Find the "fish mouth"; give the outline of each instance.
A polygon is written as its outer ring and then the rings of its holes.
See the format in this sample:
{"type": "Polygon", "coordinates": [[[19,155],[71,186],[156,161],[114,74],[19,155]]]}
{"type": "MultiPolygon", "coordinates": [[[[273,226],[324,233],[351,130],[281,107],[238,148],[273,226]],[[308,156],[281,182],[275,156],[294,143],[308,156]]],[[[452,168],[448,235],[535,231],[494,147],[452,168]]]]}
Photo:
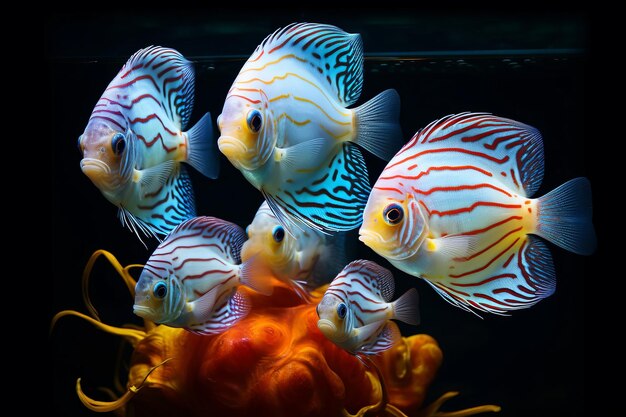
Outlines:
{"type": "Polygon", "coordinates": [[[336,333],[337,333],[337,329],[335,325],[329,320],[325,319],[319,319],[317,323],[318,329],[328,338],[332,340],[333,340],[336,333]]]}
{"type": "Polygon", "coordinates": [[[98,159],[90,158],[85,158],[81,160],[80,164],[82,172],[99,188],[108,190],[113,188],[111,182],[111,176],[112,172],[109,166],[104,162],[98,159]]]}
{"type": "Polygon", "coordinates": [[[247,153],[248,149],[246,145],[243,142],[236,138],[231,136],[221,136],[218,140],[218,146],[220,150],[229,160],[235,159],[240,159],[241,155],[245,155],[247,153]]]}
{"type": "Polygon", "coordinates": [[[381,245],[384,241],[383,237],[379,234],[373,231],[365,230],[361,228],[359,231],[359,240],[363,242],[366,245],[375,250],[377,246],[381,245]]]}
{"type": "Polygon", "coordinates": [[[111,171],[110,167],[104,162],[98,159],[92,158],[83,158],[80,163],[81,169],[85,174],[91,178],[92,175],[110,175],[111,171]]]}
{"type": "Polygon", "coordinates": [[[148,307],[140,305],[135,304],[133,307],[133,313],[138,316],[148,320],[155,321],[152,319],[154,315],[152,309],[148,307]]]}

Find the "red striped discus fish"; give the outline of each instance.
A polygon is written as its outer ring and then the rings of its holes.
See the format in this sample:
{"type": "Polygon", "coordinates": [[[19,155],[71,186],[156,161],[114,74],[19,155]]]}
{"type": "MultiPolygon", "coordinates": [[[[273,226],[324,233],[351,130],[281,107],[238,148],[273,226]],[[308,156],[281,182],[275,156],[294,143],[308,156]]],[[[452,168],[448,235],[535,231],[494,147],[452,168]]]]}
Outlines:
{"type": "Polygon", "coordinates": [[[77,142],[82,155],[81,168],[108,200],[119,208],[119,217],[139,238],[139,230],[148,235],[163,235],[168,233],[182,221],[195,216],[194,196],[189,177],[181,162],[186,162],[208,177],[215,178],[218,172],[218,154],[213,137],[210,114],[206,114],[196,125],[187,132],[182,131],[188,124],[192,111],[194,95],[194,66],[175,50],[156,46],[137,51],[127,62],[106,89],[96,105],[85,130],[77,142]]]}
{"type": "Polygon", "coordinates": [[[182,223],[159,245],[146,264],[136,285],[134,312],[143,318],[173,327],[182,327],[196,333],[207,334],[214,334],[222,332],[244,317],[248,313],[250,306],[245,295],[237,290],[237,286],[244,285],[266,294],[271,293],[269,270],[255,266],[254,258],[242,265],[240,258],[241,246],[246,239],[244,231],[238,226],[232,223],[212,217],[197,217],[182,223]]]}
{"type": "Polygon", "coordinates": [[[465,310],[504,314],[511,310],[527,308],[555,292],[556,278],[550,251],[540,236],[567,250],[580,254],[591,254],[597,244],[591,220],[591,188],[586,178],[573,179],[542,197],[530,198],[538,189],[543,178],[544,162],[542,138],[538,130],[522,123],[484,113],[464,113],[445,117],[430,124],[414,136],[389,163],[375,184],[364,212],[364,221],[360,231],[360,240],[401,270],[415,276],[423,278],[447,301],[465,310]]]}
{"type": "Polygon", "coordinates": [[[356,260],[346,266],[330,284],[317,308],[319,319],[317,324],[319,329],[329,340],[351,353],[375,354],[390,348],[401,336],[396,324],[389,320],[394,319],[415,325],[419,322],[418,295],[415,287],[391,303],[395,288],[394,278],[391,272],[371,261],[363,260],[356,260]]]}
{"type": "Polygon", "coordinates": [[[355,229],[361,222],[363,210],[370,188],[364,160],[355,143],[387,161],[403,143],[399,123],[399,98],[395,90],[388,90],[357,108],[347,109],[360,98],[363,81],[363,55],[360,35],[347,33],[334,26],[310,23],[293,23],[271,34],[259,45],[240,71],[227,95],[218,123],[221,133],[218,144],[220,150],[251,184],[261,191],[278,220],[292,233],[298,220],[313,228],[331,231],[355,229]]]}

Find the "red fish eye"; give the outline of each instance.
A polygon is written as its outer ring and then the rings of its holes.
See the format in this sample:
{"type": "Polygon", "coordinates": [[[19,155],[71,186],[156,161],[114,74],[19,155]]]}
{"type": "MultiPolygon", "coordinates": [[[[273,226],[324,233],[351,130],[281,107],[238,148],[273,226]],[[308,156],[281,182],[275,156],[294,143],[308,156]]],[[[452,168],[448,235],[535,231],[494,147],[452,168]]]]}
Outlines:
{"type": "Polygon", "coordinates": [[[121,155],[124,150],[126,145],[126,141],[124,135],[121,133],[116,133],[112,138],[111,142],[111,146],[116,155],[121,155]]]}
{"type": "Polygon", "coordinates": [[[248,113],[247,120],[248,126],[253,133],[255,133],[259,132],[262,126],[262,116],[261,114],[258,110],[254,109],[248,113]]]}
{"type": "Polygon", "coordinates": [[[395,225],[401,222],[403,218],[404,214],[403,208],[399,205],[394,203],[386,207],[383,212],[384,221],[391,225],[395,225]]]}

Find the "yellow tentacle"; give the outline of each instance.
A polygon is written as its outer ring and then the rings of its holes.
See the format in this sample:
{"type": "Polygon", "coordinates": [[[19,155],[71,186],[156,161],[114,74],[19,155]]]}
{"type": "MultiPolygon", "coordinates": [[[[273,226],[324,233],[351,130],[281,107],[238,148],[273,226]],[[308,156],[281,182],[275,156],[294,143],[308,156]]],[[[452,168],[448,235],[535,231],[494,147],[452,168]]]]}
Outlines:
{"type": "Polygon", "coordinates": [[[458,392],[449,392],[444,394],[438,399],[425,409],[420,412],[419,417],[463,417],[475,415],[488,412],[497,412],[501,411],[501,407],[494,405],[486,405],[474,407],[462,410],[447,412],[443,411],[439,411],[439,408],[448,400],[458,395],[458,392]]]}
{"type": "Polygon", "coordinates": [[[173,358],[168,358],[150,369],[138,387],[134,385],[129,386],[126,393],[116,400],[112,401],[103,401],[95,400],[86,395],[82,390],[80,382],[81,382],[81,378],[77,378],[76,389],[77,395],[82,403],[89,409],[96,412],[108,412],[115,411],[126,405],[146,384],[147,379],[152,372],[172,359],[173,358]]]}
{"type": "Polygon", "coordinates": [[[89,295],[89,279],[94,265],[96,261],[100,256],[104,256],[114,268],[119,275],[121,276],[131,295],[134,299],[134,291],[136,283],[135,279],[130,274],[130,269],[137,268],[143,268],[143,265],[137,264],[132,264],[125,267],[122,266],[112,253],[105,250],[96,250],[89,259],[84,269],[82,279],[82,289],[84,302],[91,316],[97,320],[100,320],[98,313],[91,301],[89,295]]]}
{"type": "Polygon", "coordinates": [[[101,330],[111,334],[122,336],[128,340],[134,348],[141,340],[143,340],[146,336],[146,332],[141,330],[126,328],[121,328],[108,325],[101,322],[91,317],[79,312],[71,310],[65,310],[58,313],[53,317],[51,325],[51,332],[59,318],[66,316],[76,316],[82,318],[101,330]]]}

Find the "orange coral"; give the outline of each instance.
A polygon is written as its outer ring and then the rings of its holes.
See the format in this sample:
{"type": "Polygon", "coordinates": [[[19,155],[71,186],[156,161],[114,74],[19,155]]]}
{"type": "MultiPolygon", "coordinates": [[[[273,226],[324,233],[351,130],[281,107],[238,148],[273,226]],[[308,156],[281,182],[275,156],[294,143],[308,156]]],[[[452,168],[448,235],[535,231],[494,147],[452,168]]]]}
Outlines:
{"type": "MultiPolygon", "coordinates": [[[[350,355],[325,338],[318,329],[315,306],[323,293],[321,289],[312,294],[312,304],[304,304],[294,292],[276,281],[274,295],[267,297],[251,292],[252,308],[250,315],[222,334],[213,336],[196,335],[181,329],[147,324],[146,330],[118,328],[105,325],[95,318],[69,311],[58,313],[54,320],[65,315],[79,315],[104,330],[125,336],[134,346],[127,392],[115,402],[95,401],[83,393],[79,379],[77,383],[77,391],[82,402],[94,411],[118,411],[121,415],[152,416],[162,415],[211,416],[322,416],[377,415],[404,415],[400,410],[414,415],[422,405],[426,392],[442,361],[442,353],[434,339],[426,335],[417,335],[402,339],[402,343],[369,361],[350,355]]],[[[87,278],[95,256],[105,255],[123,276],[127,284],[133,280],[128,271],[113,261],[112,255],[101,252],[94,254],[85,273],[87,278]]],[[[438,404],[423,415],[437,415],[438,404]]],[[[497,411],[491,405],[474,411],[497,411]]]]}

